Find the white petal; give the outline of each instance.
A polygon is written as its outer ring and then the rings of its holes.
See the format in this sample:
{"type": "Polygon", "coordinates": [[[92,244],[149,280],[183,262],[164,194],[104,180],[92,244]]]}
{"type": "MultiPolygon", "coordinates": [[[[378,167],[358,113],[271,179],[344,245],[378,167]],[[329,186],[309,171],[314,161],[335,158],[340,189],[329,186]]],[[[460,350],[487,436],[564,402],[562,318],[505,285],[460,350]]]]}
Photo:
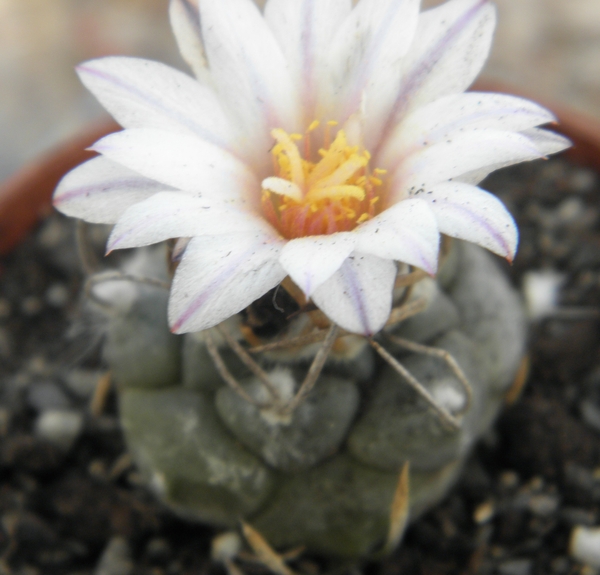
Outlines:
{"type": "Polygon", "coordinates": [[[286,244],[281,253],[280,262],[293,281],[299,286],[308,297],[324,282],[334,274],[353,250],[355,244],[354,233],[336,233],[331,235],[305,237],[291,240],[286,244]]]}
{"type": "Polygon", "coordinates": [[[253,159],[265,172],[271,161],[269,152],[273,143],[270,131],[275,128],[281,128],[289,132],[299,131],[299,107],[298,94],[294,87],[283,53],[266,22],[252,0],[199,0],[203,38],[214,84],[221,98],[240,127],[245,138],[241,145],[250,153],[254,153],[253,159]]]}
{"type": "Polygon", "coordinates": [[[346,259],[341,267],[333,276],[314,291],[312,298],[314,302],[330,319],[341,327],[349,331],[369,336],[373,335],[382,329],[390,314],[392,302],[392,292],[397,270],[393,261],[359,253],[355,253],[346,259]]]}
{"type": "Polygon", "coordinates": [[[490,129],[512,131],[519,131],[555,121],[554,117],[549,111],[534,103],[524,99],[506,95],[469,92],[462,94],[450,95],[420,108],[398,123],[377,161],[392,165],[420,148],[438,143],[465,129],[474,130],[490,129]]]}
{"type": "MultiPolygon", "coordinates": [[[[464,92],[477,76],[487,58],[490,49],[496,18],[495,8],[489,0],[451,0],[420,15],[414,42],[405,59],[405,69],[401,89],[397,95],[392,115],[394,121],[399,121],[410,111],[446,95],[464,92]]],[[[394,122],[390,122],[389,129],[393,128],[394,122]]]]}
{"type": "Polygon", "coordinates": [[[242,310],[281,282],[286,274],[278,260],[283,241],[267,234],[234,234],[236,235],[198,237],[191,239],[174,276],[169,304],[169,322],[174,333],[183,333],[210,328],[242,310]]]}
{"type": "Polygon", "coordinates": [[[463,174],[453,179],[455,181],[476,185],[483,181],[488,175],[495,171],[514,164],[514,161],[506,161],[489,165],[463,174]]]}
{"type": "Polygon", "coordinates": [[[170,238],[189,237],[204,235],[215,235],[258,231],[269,227],[264,220],[250,213],[230,207],[224,208],[212,205],[204,199],[177,192],[162,192],[130,207],[118,221],[110,236],[107,245],[107,251],[143,246],[163,241],[170,238]]]}
{"type": "Polygon", "coordinates": [[[430,203],[431,208],[436,215],[439,227],[441,232],[450,236],[476,243],[512,261],[516,252],[518,240],[518,232],[514,220],[501,201],[492,194],[474,186],[458,182],[446,182],[433,187],[428,193],[421,196],[430,203]]]}
{"type": "Polygon", "coordinates": [[[206,82],[209,78],[209,73],[206,60],[202,38],[197,0],[170,0],[169,11],[170,22],[181,54],[183,58],[188,64],[198,79],[206,82]]]}
{"type": "Polygon", "coordinates": [[[532,128],[533,129],[523,130],[521,133],[527,137],[536,145],[544,155],[546,155],[558,153],[572,146],[572,142],[563,136],[548,130],[532,128]]]}
{"type": "Polygon", "coordinates": [[[89,222],[109,224],[115,223],[125,210],[134,204],[145,199],[158,192],[167,190],[169,186],[153,181],[103,157],[96,157],[80,165],[67,174],[60,182],[54,194],[53,203],[58,210],[67,215],[77,217],[89,222]]]}
{"type": "Polygon", "coordinates": [[[158,130],[132,129],[105,136],[91,148],[116,161],[148,177],[187,192],[216,200],[241,206],[245,205],[258,205],[260,197],[260,184],[254,175],[246,165],[232,155],[220,148],[191,135],[166,132],[158,130]]]}
{"type": "MultiPolygon", "coordinates": [[[[572,146],[572,143],[566,138],[549,130],[535,129],[521,131],[520,134],[526,137],[539,149],[541,156],[545,157],[550,154],[558,153],[572,146]]],[[[475,185],[479,183],[491,173],[497,170],[511,165],[515,163],[513,160],[496,163],[461,175],[456,180],[475,185]]]]}
{"type": "Polygon", "coordinates": [[[357,239],[357,250],[383,258],[401,261],[420,268],[433,275],[436,271],[439,248],[439,233],[436,218],[427,204],[418,198],[417,200],[404,200],[394,205],[371,220],[366,222],[357,228],[354,233],[357,239]]]}
{"type": "Polygon", "coordinates": [[[333,38],[341,23],[351,11],[351,0],[269,0],[265,6],[264,15],[285,56],[295,88],[300,94],[304,109],[304,120],[307,125],[317,117],[315,107],[319,90],[330,87],[324,80],[327,56],[333,38]]]}
{"type": "Polygon", "coordinates": [[[234,150],[236,145],[236,137],[230,121],[220,104],[213,90],[183,73],[158,62],[128,57],[109,57],[86,62],[77,67],[77,71],[82,81],[116,120],[125,128],[147,128],[190,133],[227,149],[234,150]]]}
{"type": "Polygon", "coordinates": [[[491,165],[504,164],[512,164],[542,157],[543,153],[526,137],[518,133],[492,130],[462,132],[448,140],[426,148],[404,160],[394,176],[392,201],[418,193],[436,184],[491,165]]]}
{"type": "Polygon", "coordinates": [[[345,121],[349,116],[358,111],[364,98],[365,104],[366,147],[371,147],[378,137],[382,127],[388,116],[400,87],[403,58],[412,43],[417,25],[419,9],[419,0],[361,0],[351,14],[344,22],[332,43],[330,50],[330,63],[333,87],[330,91],[337,107],[335,119],[345,121]]]}

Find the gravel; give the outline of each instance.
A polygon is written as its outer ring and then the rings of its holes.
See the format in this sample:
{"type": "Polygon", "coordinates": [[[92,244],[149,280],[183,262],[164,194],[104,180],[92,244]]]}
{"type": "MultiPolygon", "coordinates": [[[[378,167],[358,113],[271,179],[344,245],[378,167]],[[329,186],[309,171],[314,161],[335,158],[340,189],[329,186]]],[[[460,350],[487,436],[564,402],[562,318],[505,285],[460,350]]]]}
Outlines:
{"type": "MultiPolygon", "coordinates": [[[[594,568],[594,554],[581,554],[582,540],[597,542],[600,519],[600,344],[599,314],[600,304],[600,184],[597,174],[557,159],[500,171],[485,184],[499,193],[519,222],[522,243],[513,267],[505,266],[516,285],[522,285],[525,273],[542,270],[562,279],[558,287],[552,285],[551,306],[531,325],[531,374],[521,399],[506,408],[494,430],[478,445],[454,491],[437,507],[410,526],[401,548],[384,561],[356,567],[367,575],[566,575],[594,568]]],[[[128,458],[119,427],[116,397],[111,389],[102,397],[97,386],[105,372],[98,353],[98,328],[79,314],[81,278],[70,222],[55,214],[14,253],[0,263],[0,575],[152,575],[223,574],[222,567],[210,560],[211,541],[217,532],[175,516],[155,501],[128,458]]],[[[322,558],[303,556],[291,564],[296,571],[314,575],[335,566],[322,558]]],[[[265,573],[259,565],[245,564],[246,574],[265,573]]]]}

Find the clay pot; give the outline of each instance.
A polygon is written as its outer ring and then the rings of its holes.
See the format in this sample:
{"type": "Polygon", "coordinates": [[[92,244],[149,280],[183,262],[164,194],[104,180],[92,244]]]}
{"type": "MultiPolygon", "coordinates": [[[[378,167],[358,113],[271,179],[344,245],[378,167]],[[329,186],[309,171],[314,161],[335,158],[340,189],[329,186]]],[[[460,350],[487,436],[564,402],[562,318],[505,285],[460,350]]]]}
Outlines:
{"type": "Polygon", "coordinates": [[[63,175],[79,164],[95,155],[95,153],[85,150],[104,135],[118,130],[119,126],[113,121],[107,120],[91,125],[85,130],[24,167],[0,185],[0,256],[7,255],[34,226],[51,211],[51,199],[53,191],[63,175]]]}

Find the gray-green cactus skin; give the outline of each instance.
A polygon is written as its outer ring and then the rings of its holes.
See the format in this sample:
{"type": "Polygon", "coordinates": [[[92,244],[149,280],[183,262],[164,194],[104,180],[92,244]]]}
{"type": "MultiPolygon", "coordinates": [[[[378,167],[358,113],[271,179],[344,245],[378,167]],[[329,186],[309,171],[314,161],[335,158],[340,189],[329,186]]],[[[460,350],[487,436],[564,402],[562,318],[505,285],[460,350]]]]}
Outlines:
{"type": "MultiPolygon", "coordinates": [[[[460,417],[461,429],[449,432],[428,405],[390,366],[381,364],[367,344],[357,346],[351,357],[330,360],[310,395],[290,417],[279,417],[246,401],[221,379],[205,346],[203,334],[171,335],[166,322],[167,293],[157,288],[141,286],[132,305],[109,318],[104,352],[118,386],[120,415],[126,440],[137,466],[153,490],[170,507],[185,517],[225,528],[235,526],[242,518],[254,526],[275,548],[302,544],[315,553],[356,558],[374,552],[384,541],[389,528],[391,506],[402,465],[410,461],[410,518],[414,518],[443,498],[459,474],[462,463],[474,443],[492,424],[524,353],[526,325],[519,298],[489,254],[472,245],[456,241],[436,280],[427,279],[416,286],[411,297],[426,296],[427,310],[389,329],[399,337],[447,350],[457,360],[474,390],[470,408],[460,417]]],[[[464,388],[444,361],[428,355],[407,353],[382,339],[383,343],[450,413],[459,411],[465,400],[464,388]]],[[[292,394],[309,362],[290,353],[257,358],[282,392],[292,394]]],[[[260,401],[266,391],[223,342],[217,342],[227,365],[249,395],[260,401]]]]}

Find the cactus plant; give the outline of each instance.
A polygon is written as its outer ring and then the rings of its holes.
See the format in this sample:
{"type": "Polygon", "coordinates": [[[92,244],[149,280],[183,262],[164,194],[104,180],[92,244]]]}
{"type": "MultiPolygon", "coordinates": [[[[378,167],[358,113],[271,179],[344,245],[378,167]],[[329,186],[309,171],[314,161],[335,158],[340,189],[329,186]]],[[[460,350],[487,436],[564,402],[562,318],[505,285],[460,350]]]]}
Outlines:
{"type": "Polygon", "coordinates": [[[569,145],[563,137],[536,127],[554,120],[551,114],[531,101],[494,94],[463,93],[477,75],[489,51],[495,23],[495,7],[487,0],[454,0],[419,15],[419,0],[319,0],[268,0],[262,13],[251,0],[170,0],[170,15],[178,43],[197,79],[154,62],[120,57],[90,61],[77,68],[82,80],[125,129],[100,140],[92,149],[102,154],[65,176],[54,195],[55,207],[92,223],[116,224],[107,243],[108,251],[170,241],[168,256],[150,256],[149,280],[132,281],[132,275],[92,278],[89,291],[100,313],[106,313],[105,357],[119,386],[121,416],[128,444],[147,481],[166,502],[181,513],[226,528],[245,518],[246,533],[260,533],[276,547],[299,543],[324,553],[351,557],[394,547],[406,522],[445,495],[473,443],[491,424],[523,353],[524,323],[518,298],[488,256],[477,247],[447,238],[472,242],[512,261],[519,240],[515,223],[501,201],[476,186],[493,169],[557,152],[569,145]]]}

